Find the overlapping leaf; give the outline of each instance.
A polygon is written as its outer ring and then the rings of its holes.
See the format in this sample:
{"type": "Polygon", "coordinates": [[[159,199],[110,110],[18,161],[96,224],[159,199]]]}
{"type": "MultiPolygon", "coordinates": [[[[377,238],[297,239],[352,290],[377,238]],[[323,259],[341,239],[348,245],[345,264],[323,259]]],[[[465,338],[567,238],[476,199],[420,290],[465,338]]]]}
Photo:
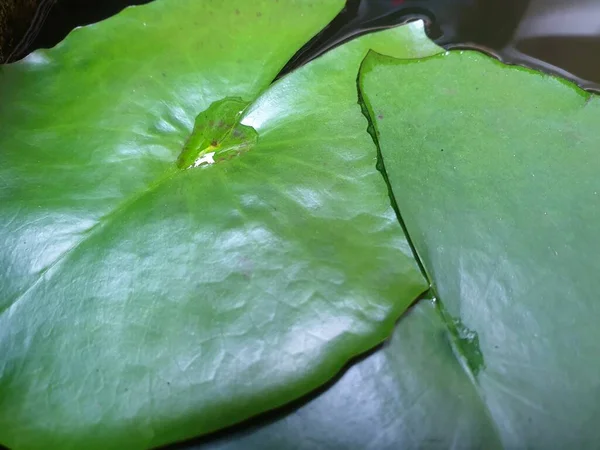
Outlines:
{"type": "Polygon", "coordinates": [[[523,69],[505,67],[488,57],[472,52],[440,56],[417,62],[399,61],[372,54],[364,64],[360,82],[377,130],[386,171],[407,230],[441,300],[450,314],[461,324],[465,346],[457,345],[505,448],[593,448],[600,439],[598,397],[600,393],[598,352],[600,307],[598,300],[600,260],[600,178],[600,136],[596,130],[600,115],[600,99],[560,80],[523,69]],[[405,78],[418,79],[419,83],[407,88],[405,78]],[[478,344],[474,352],[466,346],[478,344]]]}

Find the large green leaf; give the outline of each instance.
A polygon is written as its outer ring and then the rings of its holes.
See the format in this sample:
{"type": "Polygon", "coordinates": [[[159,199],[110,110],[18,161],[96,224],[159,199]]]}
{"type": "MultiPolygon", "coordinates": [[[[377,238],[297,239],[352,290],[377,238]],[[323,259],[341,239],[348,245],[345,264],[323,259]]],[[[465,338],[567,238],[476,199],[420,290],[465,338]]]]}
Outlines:
{"type": "MultiPolygon", "coordinates": [[[[362,67],[361,86],[377,131],[386,170],[402,219],[447,313],[447,322],[458,321],[457,349],[496,427],[504,448],[595,448],[600,440],[600,395],[599,320],[600,220],[600,136],[596,130],[600,115],[600,100],[567,83],[523,69],[508,68],[481,54],[467,52],[412,62],[371,55],[362,67]],[[405,79],[416,79],[420,83],[406,84],[405,79]]],[[[420,367],[409,375],[419,376],[420,367]]]]}
{"type": "Polygon", "coordinates": [[[2,123],[0,138],[1,213],[4,220],[0,258],[0,310],[6,309],[57,260],[85,237],[86,233],[132,197],[144,192],[173,167],[173,161],[181,151],[197,114],[224,97],[241,97],[250,102],[269,85],[280,69],[303,42],[323,27],[344,3],[340,0],[322,0],[310,5],[300,0],[280,5],[273,1],[249,2],[241,0],[230,1],[160,0],[149,5],[129,8],[107,21],[76,30],[54,49],[37,51],[22,62],[0,68],[0,119],[2,123]],[[303,18],[292,29],[284,23],[299,16],[303,18]]]}
{"type": "Polygon", "coordinates": [[[246,2],[191,2],[157,2],[148,7],[130,10],[116,19],[79,32],[58,49],[38,53],[3,71],[1,80],[3,132],[0,136],[1,215],[3,222],[0,275],[0,441],[14,448],[146,448],[218,429],[302,395],[332,377],[348,359],[383,340],[402,311],[426,288],[389,202],[386,188],[375,167],[377,156],[357,99],[356,73],[369,48],[400,57],[437,53],[418,25],[370,37],[341,48],[283,80],[252,102],[298,45],[334,12],[338,2],[254,3],[250,12],[246,2]],[[304,20],[291,34],[284,23],[304,13],[304,20]],[[208,20],[208,28],[199,30],[194,21],[208,20]]]}

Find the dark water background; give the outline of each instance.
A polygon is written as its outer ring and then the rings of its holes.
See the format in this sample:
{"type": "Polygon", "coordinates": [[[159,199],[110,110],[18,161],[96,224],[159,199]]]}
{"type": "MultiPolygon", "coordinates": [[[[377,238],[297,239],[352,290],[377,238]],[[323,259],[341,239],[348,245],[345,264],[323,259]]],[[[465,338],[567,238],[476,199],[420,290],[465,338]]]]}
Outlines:
{"type": "MultiPolygon", "coordinates": [[[[367,32],[392,26],[417,18],[426,19],[430,37],[446,48],[475,48],[495,56],[508,63],[521,64],[570,78],[587,89],[600,91],[600,0],[347,0],[346,8],[327,28],[295,55],[283,72],[297,67],[334,46],[367,32]]],[[[117,13],[126,6],[147,3],[152,0],[45,0],[32,20],[32,25],[12,51],[10,61],[18,60],[37,48],[48,48],[59,42],[75,27],[99,21],[117,13]]]]}

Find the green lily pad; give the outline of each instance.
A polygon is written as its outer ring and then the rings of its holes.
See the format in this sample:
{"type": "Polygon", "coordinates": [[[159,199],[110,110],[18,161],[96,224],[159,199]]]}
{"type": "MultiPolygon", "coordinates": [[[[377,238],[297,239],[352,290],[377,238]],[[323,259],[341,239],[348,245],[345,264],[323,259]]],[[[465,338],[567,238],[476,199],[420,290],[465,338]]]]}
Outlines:
{"type": "MultiPolygon", "coordinates": [[[[600,99],[558,79],[523,69],[503,66],[495,60],[474,52],[439,56],[416,62],[371,55],[362,67],[361,88],[377,132],[387,176],[407,230],[448,316],[460,324],[462,337],[470,336],[470,348],[457,346],[458,354],[496,429],[504,448],[594,448],[599,441],[600,360],[598,356],[600,305],[598,300],[600,260],[600,177],[600,136],[597,131],[600,114],[600,99]],[[405,79],[420,80],[410,86],[405,79]]],[[[409,376],[418,376],[419,368],[409,376]]]]}
{"type": "Polygon", "coordinates": [[[337,11],[339,1],[301,2],[189,2],[160,1],[122,13],[114,19],[77,32],[55,50],[35,53],[22,63],[7,67],[0,75],[2,133],[0,137],[0,214],[4,224],[0,259],[0,442],[14,448],[147,448],[215,430],[299,397],[332,377],[352,357],[378,344],[391,332],[394,321],[427,286],[416,265],[376,168],[377,154],[357,100],[356,73],[369,48],[396,56],[432,54],[439,51],[422,33],[422,24],[377,35],[343,47],[280,81],[256,98],[296,49],[337,11]],[[251,144],[225,158],[191,168],[180,161],[208,154],[203,137],[228,139],[242,128],[251,144]],[[228,105],[230,101],[245,106],[240,116],[228,105]],[[292,18],[303,17],[292,31],[287,25],[292,18]],[[224,117],[224,135],[218,129],[219,116],[224,117]]]}
{"type": "Polygon", "coordinates": [[[0,310],[5,309],[66,251],[76,245],[89,230],[131,197],[143,192],[174,167],[173,162],[189,137],[196,117],[213,103],[228,97],[253,100],[267,87],[297,48],[323,27],[344,3],[340,0],[322,0],[309,5],[299,0],[280,5],[271,1],[247,2],[240,0],[226,2],[185,0],[160,0],[148,5],[128,8],[110,20],[74,30],[68,38],[54,49],[37,51],[20,63],[2,67],[0,74],[0,116],[2,120],[0,180],[3,184],[1,213],[8,223],[4,229],[0,279],[0,310]],[[283,22],[300,16],[304,19],[292,30],[283,22]]]}

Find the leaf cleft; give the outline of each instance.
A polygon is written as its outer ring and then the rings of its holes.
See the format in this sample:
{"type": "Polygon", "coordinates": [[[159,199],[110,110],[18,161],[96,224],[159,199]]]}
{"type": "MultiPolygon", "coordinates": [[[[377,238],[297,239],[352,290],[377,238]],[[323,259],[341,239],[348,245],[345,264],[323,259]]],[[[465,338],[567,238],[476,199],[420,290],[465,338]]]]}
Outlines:
{"type": "Polygon", "coordinates": [[[431,282],[424,265],[409,234],[405,223],[400,212],[389,178],[386,171],[379,142],[377,129],[373,121],[374,114],[366,98],[363,96],[360,81],[364,74],[365,64],[371,53],[377,53],[371,50],[365,57],[361,63],[356,79],[356,86],[359,106],[361,107],[361,111],[368,123],[367,132],[371,137],[376,148],[377,156],[376,168],[382,176],[386,185],[390,203],[395,213],[396,217],[402,228],[404,234],[412,252],[414,258],[423,276],[431,287],[431,282]]]}
{"type": "Polygon", "coordinates": [[[196,117],[193,130],[177,160],[177,166],[181,169],[186,169],[213,164],[217,162],[230,159],[252,148],[258,140],[258,134],[254,128],[240,123],[240,118],[250,103],[238,97],[227,97],[213,103],[196,117]]]}

